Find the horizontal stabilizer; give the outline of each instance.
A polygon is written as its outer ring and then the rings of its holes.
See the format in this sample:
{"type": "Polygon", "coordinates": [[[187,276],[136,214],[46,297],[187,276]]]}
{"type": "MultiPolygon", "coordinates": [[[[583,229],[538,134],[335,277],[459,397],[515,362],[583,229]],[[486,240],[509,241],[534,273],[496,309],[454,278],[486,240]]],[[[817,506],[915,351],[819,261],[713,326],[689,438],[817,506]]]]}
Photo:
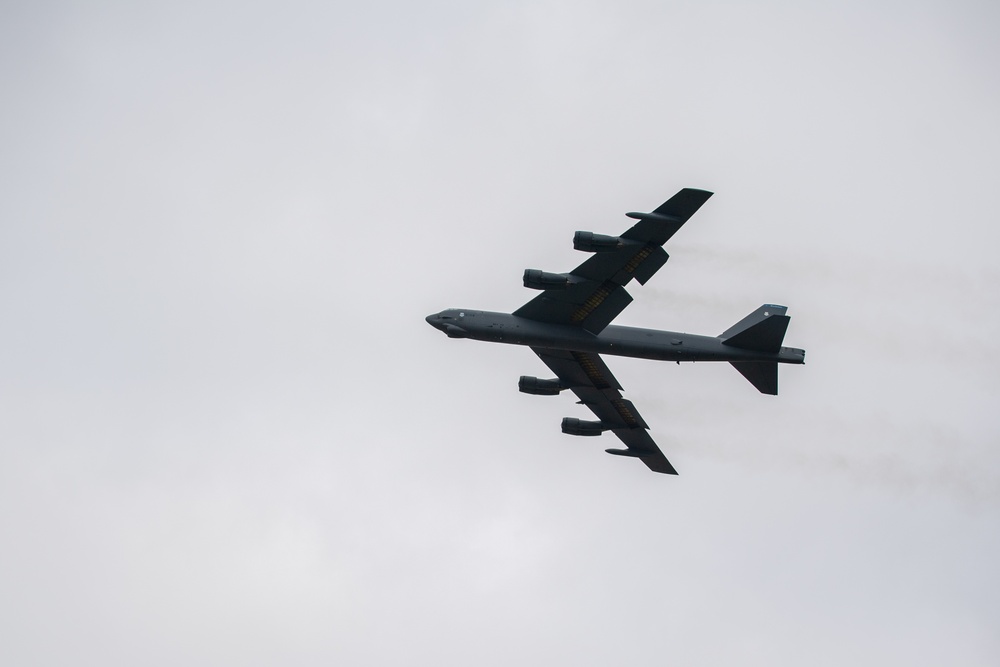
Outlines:
{"type": "Polygon", "coordinates": [[[778,366],[777,362],[769,362],[730,362],[734,368],[735,368],[763,394],[773,395],[777,395],[778,391],[778,366]]]}
{"type": "Polygon", "coordinates": [[[773,353],[779,352],[790,319],[785,313],[787,309],[783,306],[767,304],[762,306],[736,324],[725,331],[720,337],[723,344],[733,347],[760,352],[773,353]]]}

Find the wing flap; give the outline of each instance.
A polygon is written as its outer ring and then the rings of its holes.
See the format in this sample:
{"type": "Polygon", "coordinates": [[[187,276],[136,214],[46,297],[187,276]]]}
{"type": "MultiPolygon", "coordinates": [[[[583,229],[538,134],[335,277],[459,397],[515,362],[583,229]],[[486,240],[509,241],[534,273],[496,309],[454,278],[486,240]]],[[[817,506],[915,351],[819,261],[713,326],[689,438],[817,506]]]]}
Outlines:
{"type": "Polygon", "coordinates": [[[537,321],[559,324],[575,324],[594,334],[599,334],[633,299],[623,287],[608,280],[597,286],[591,281],[583,281],[563,290],[548,290],[515,311],[513,315],[537,321]]]}
{"type": "Polygon", "coordinates": [[[617,428],[649,428],[631,402],[621,397],[620,393],[614,389],[601,390],[588,387],[570,387],[579,399],[579,403],[589,408],[603,422],[617,428]]]}
{"type": "Polygon", "coordinates": [[[571,323],[579,323],[585,330],[598,335],[633,299],[623,287],[608,282],[593,294],[572,314],[570,319],[571,323]]]}
{"type": "Polygon", "coordinates": [[[638,282],[643,285],[665,264],[669,257],[668,253],[660,246],[645,246],[649,253],[634,270],[633,275],[638,282]]]}
{"type": "Polygon", "coordinates": [[[571,388],[576,387],[588,387],[602,390],[607,389],[620,390],[621,386],[599,355],[551,349],[531,348],[552,371],[565,383],[571,388]]]}

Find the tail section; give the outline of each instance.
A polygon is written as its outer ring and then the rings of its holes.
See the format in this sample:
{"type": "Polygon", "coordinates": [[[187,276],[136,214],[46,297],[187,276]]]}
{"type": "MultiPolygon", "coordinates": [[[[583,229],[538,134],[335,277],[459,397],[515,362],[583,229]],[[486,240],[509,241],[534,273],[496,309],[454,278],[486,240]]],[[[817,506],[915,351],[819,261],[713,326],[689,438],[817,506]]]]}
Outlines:
{"type": "MultiPolygon", "coordinates": [[[[724,345],[751,351],[778,354],[781,350],[781,346],[790,319],[785,313],[787,309],[781,305],[765,304],[727,330],[719,337],[724,345]]],[[[730,363],[763,394],[777,395],[777,361],[735,361],[730,363]]]]}
{"type": "Polygon", "coordinates": [[[771,395],[777,395],[778,391],[778,367],[777,362],[730,362],[733,367],[737,370],[758,389],[761,393],[771,395]]]}
{"type": "Polygon", "coordinates": [[[719,337],[725,345],[758,352],[775,353],[779,352],[790,318],[785,313],[787,308],[779,305],[765,304],[728,329],[719,337]]]}

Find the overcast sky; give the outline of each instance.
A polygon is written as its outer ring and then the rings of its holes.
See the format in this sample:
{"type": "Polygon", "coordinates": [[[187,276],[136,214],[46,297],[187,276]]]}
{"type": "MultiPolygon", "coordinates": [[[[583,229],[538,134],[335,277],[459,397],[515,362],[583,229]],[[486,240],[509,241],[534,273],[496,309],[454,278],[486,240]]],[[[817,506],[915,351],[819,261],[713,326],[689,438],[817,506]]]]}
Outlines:
{"type": "Polygon", "coordinates": [[[542,2],[170,2],[5,2],[0,11],[0,660],[6,665],[719,665],[997,665],[1000,661],[1000,221],[1000,9],[991,2],[542,2]],[[671,257],[617,323],[716,335],[764,302],[786,304],[792,317],[785,344],[807,349],[807,365],[781,367],[779,397],[762,396],[730,366],[607,359],[680,477],[657,476],[637,462],[602,453],[614,441],[561,435],[560,418],[590,414],[570,398],[518,394],[517,377],[549,373],[528,349],[445,338],[422,319],[446,306],[511,311],[533,295],[519,281],[524,268],[567,272],[585,257],[571,248],[574,230],[618,234],[630,225],[624,211],[651,210],[685,186],[717,193],[667,245],[671,257]]]}

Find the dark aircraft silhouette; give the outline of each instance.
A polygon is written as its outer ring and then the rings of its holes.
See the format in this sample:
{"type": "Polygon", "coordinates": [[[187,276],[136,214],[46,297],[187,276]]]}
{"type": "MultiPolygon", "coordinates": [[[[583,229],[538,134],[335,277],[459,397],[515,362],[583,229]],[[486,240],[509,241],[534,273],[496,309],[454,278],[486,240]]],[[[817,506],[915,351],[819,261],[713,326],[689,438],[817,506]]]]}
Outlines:
{"type": "Polygon", "coordinates": [[[762,393],[776,395],[778,363],[804,364],[805,350],[781,346],[789,321],[784,305],[763,305],[717,337],[608,325],[633,300],[624,288],[633,278],[644,285],[669,257],[662,247],[713,193],[696,189],[683,189],[651,213],[626,213],[639,221],[618,238],[580,231],[574,235],[574,248],[594,255],[567,275],[528,269],[523,273],[524,286],[543,292],[511,314],[452,308],[427,317],[425,321],[453,338],[465,338],[529,346],[557,377],[549,380],[521,375],[518,390],[529,394],[556,395],[568,388],[599,418],[596,422],[564,417],[561,430],[570,435],[595,436],[610,430],[626,445],[626,449],[607,449],[607,453],[638,458],[656,473],[678,474],[646,431],[648,427],[631,402],[622,397],[619,384],[599,355],[603,354],[673,361],[728,361],[762,393]]]}

